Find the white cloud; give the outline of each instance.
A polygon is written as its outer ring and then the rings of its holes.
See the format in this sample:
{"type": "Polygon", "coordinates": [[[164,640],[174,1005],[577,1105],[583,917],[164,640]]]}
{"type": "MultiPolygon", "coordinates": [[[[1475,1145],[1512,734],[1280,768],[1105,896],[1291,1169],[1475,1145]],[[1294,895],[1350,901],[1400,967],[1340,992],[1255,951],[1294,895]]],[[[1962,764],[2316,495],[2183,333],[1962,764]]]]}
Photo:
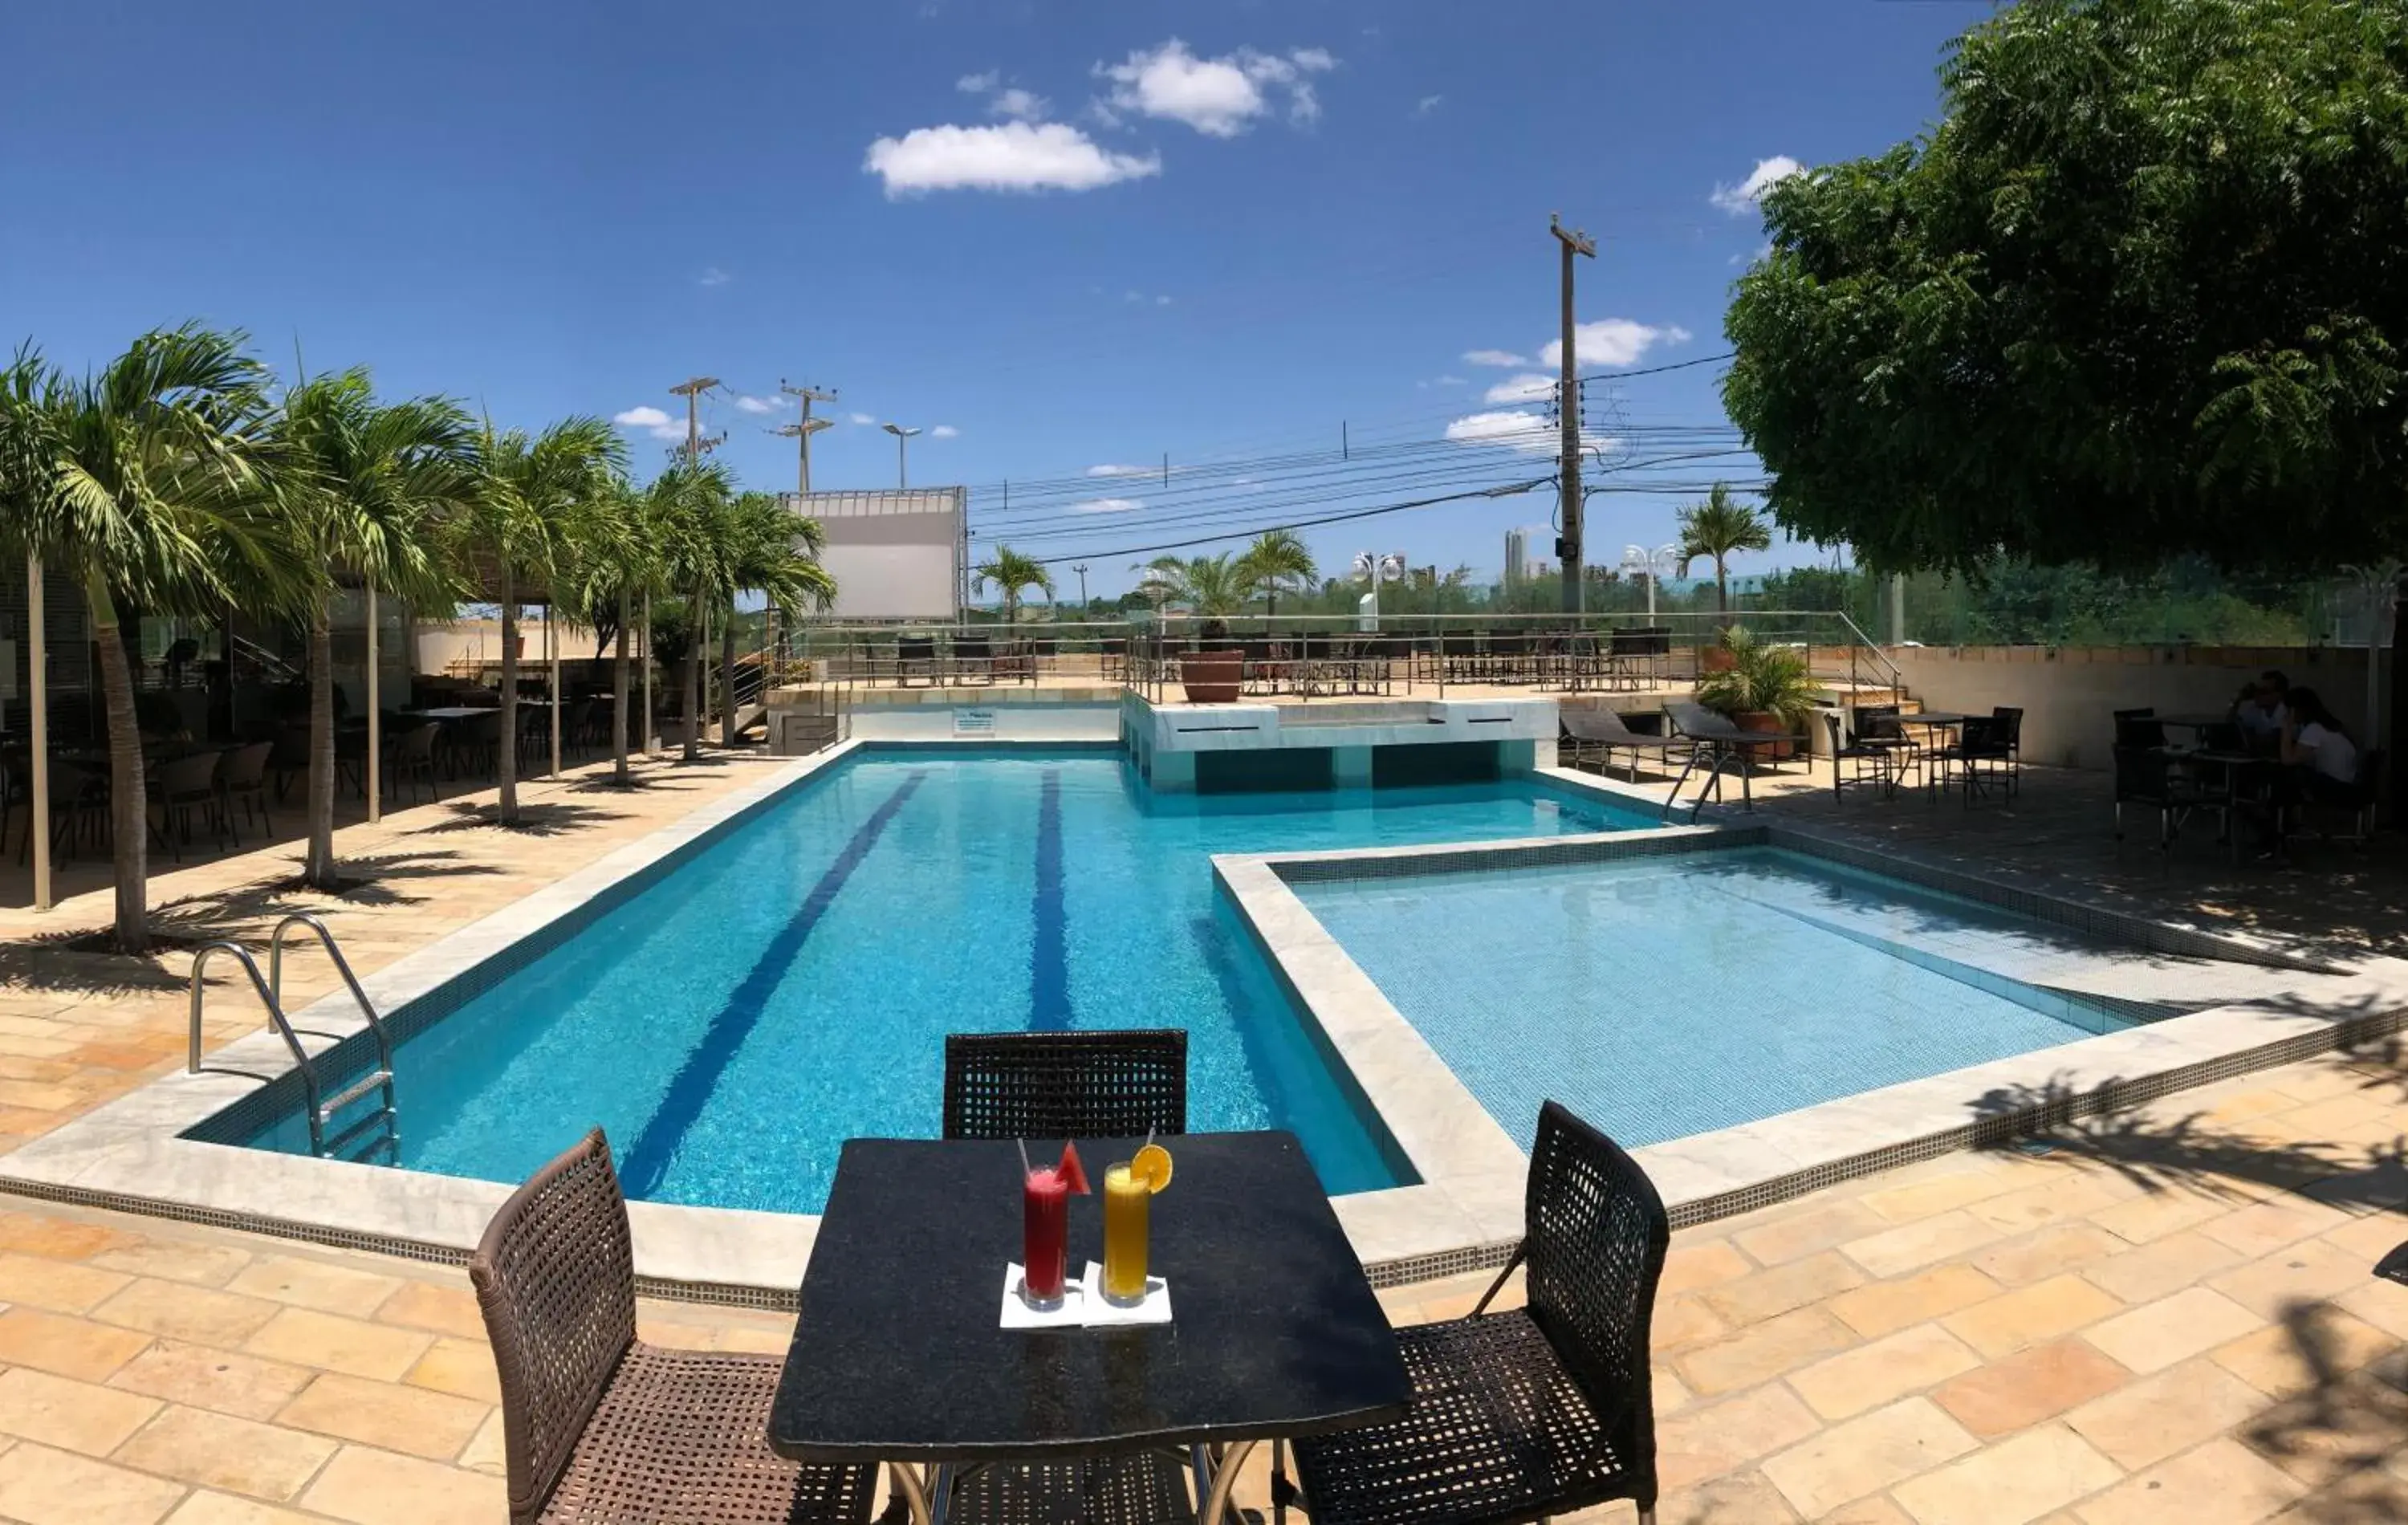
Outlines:
{"type": "MultiPolygon", "coordinates": [[[[1688,341],[1692,335],[1676,325],[1654,326],[1621,318],[1611,318],[1598,322],[1575,325],[1574,351],[1576,365],[1619,367],[1633,365],[1657,344],[1675,345],[1688,341]]],[[[1561,341],[1550,341],[1540,352],[1539,364],[1553,367],[1561,366],[1561,341]]]]}
{"type": "Polygon", "coordinates": [[[1491,385],[1484,395],[1484,402],[1490,404],[1517,404],[1547,400],[1553,394],[1557,378],[1534,372],[1518,374],[1491,385]]]}
{"type": "Polygon", "coordinates": [[[1071,511],[1082,513],[1101,513],[1106,514],[1134,511],[1144,507],[1140,499],[1112,496],[1089,500],[1073,505],[1071,511]]]}
{"type": "Polygon", "coordinates": [[[705,287],[714,287],[728,283],[732,278],[727,272],[716,266],[708,266],[698,279],[697,283],[705,287]]]}
{"type": "Polygon", "coordinates": [[[1759,161],[1744,180],[1737,185],[1718,185],[1709,198],[1713,205],[1730,214],[1742,215],[1754,209],[1768,188],[1777,181],[1804,171],[1805,167],[1800,162],[1786,155],[1775,155],[1759,161]]]}
{"type": "Polygon", "coordinates": [[[758,415],[777,412],[792,405],[787,399],[781,396],[738,396],[735,400],[735,406],[743,412],[758,415]]]}
{"type": "Polygon", "coordinates": [[[868,148],[864,171],[881,175],[889,199],[940,190],[969,189],[1021,192],[1051,190],[1082,191],[1161,173],[1159,156],[1144,157],[1108,151],[1078,129],[1061,123],[1009,122],[984,126],[943,125],[915,129],[900,138],[880,137],[868,148]]]}
{"type": "Polygon", "coordinates": [[[1527,357],[1514,352],[1490,349],[1467,352],[1461,357],[1466,363],[1482,367],[1526,367],[1532,364],[1527,357]]]}
{"type": "Polygon", "coordinates": [[[1173,299],[1169,295],[1157,294],[1154,299],[1155,306],[1167,306],[1172,304],[1173,299]]]}
{"type": "Polygon", "coordinates": [[[875,416],[869,413],[854,411],[848,415],[851,423],[859,425],[874,425],[879,422],[875,416]]]}
{"type": "Polygon", "coordinates": [[[965,94],[984,94],[996,90],[1000,82],[1001,76],[998,70],[991,70],[962,76],[956,80],[956,89],[965,94]]]}
{"type": "Polygon", "coordinates": [[[1226,137],[1240,135],[1274,109],[1277,97],[1283,97],[1290,119],[1302,123],[1318,118],[1320,105],[1309,76],[1334,68],[1337,61],[1324,49],[1301,47],[1282,56],[1247,48],[1215,58],[1197,58],[1182,39],[1173,37],[1154,50],[1133,50],[1121,65],[1097,65],[1096,73],[1114,85],[1102,111],[1108,125],[1117,122],[1116,111],[1181,122],[1209,136],[1226,137]]]}
{"type": "Polygon", "coordinates": [[[996,93],[989,104],[990,114],[1028,122],[1041,121],[1051,109],[1050,100],[1024,88],[1010,87],[996,93]]]}
{"type": "Polygon", "coordinates": [[[1433,379],[1433,384],[1443,386],[1460,386],[1468,384],[1466,378],[1450,374],[1442,374],[1433,379]]]}
{"type": "Polygon", "coordinates": [[[1434,111],[1444,101],[1444,95],[1438,94],[1434,94],[1419,98],[1414,114],[1426,116],[1434,111]]]}
{"type": "Polygon", "coordinates": [[[950,439],[959,437],[960,432],[957,427],[948,424],[937,424],[928,431],[932,439],[950,439]]]}
{"type": "Polygon", "coordinates": [[[1091,478],[1136,477],[1152,474],[1155,468],[1150,467],[1131,465],[1104,464],[1089,467],[1084,474],[1091,478]]]}
{"type": "Polygon", "coordinates": [[[685,430],[683,424],[673,420],[667,412],[656,407],[642,404],[613,415],[613,424],[625,428],[644,430],[656,439],[676,441],[684,439],[685,430]]]}

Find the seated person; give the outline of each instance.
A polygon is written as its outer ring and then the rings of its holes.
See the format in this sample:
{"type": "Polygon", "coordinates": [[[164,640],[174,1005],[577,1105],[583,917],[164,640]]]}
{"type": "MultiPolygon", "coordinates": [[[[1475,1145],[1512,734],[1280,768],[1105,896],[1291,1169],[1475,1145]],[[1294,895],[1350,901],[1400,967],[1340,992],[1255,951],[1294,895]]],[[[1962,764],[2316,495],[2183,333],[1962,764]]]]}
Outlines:
{"type": "Polygon", "coordinates": [[[2283,673],[2269,669],[2252,683],[2244,686],[2232,710],[2232,720],[2241,727],[2244,741],[2254,749],[2274,750],[2290,714],[2288,704],[2289,686],[2283,673]]]}
{"type": "Polygon", "coordinates": [[[2313,690],[2298,689],[2288,695],[2288,714],[2281,735],[2280,756],[2302,798],[2348,802],[2354,799],[2358,768],[2358,748],[2313,690]]]}

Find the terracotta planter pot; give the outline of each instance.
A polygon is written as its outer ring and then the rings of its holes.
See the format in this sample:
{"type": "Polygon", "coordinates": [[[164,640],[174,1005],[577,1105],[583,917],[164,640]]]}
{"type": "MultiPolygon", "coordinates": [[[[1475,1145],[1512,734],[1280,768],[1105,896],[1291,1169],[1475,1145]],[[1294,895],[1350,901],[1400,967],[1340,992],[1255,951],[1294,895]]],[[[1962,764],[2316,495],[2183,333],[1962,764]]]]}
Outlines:
{"type": "Polygon", "coordinates": [[[1180,661],[1181,679],[1187,703],[1233,703],[1240,698],[1243,672],[1242,654],[1237,651],[1216,651],[1183,655],[1180,661]]]}
{"type": "MultiPolygon", "coordinates": [[[[1733,722],[1740,729],[1765,734],[1783,734],[1785,728],[1778,715],[1768,712],[1743,712],[1732,716],[1733,722]]],[[[1783,760],[1794,755],[1793,743],[1784,741],[1770,747],[1758,749],[1758,756],[1770,760],[1783,760]]]]}
{"type": "Polygon", "coordinates": [[[1724,647],[1717,645],[1698,647],[1698,669],[1702,674],[1728,670],[1734,667],[1736,662],[1735,654],[1724,647]]]}

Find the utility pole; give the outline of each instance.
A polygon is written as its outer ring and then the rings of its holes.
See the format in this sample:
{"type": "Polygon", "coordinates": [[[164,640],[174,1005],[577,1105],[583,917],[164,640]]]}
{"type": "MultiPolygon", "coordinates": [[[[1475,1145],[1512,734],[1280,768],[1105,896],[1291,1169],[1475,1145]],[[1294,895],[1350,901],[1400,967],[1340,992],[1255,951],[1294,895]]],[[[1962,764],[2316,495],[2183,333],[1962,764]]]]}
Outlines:
{"type": "Polygon", "coordinates": [[[1574,255],[1595,258],[1595,242],[1582,230],[1565,230],[1556,215],[1551,213],[1551,231],[1560,249],[1560,374],[1557,401],[1561,430],[1559,499],[1562,532],[1556,548],[1562,570],[1564,612],[1580,613],[1584,602],[1582,513],[1584,505],[1580,467],[1581,406],[1576,375],[1575,335],[1574,255]]]}
{"type": "Polygon", "coordinates": [[[685,382],[670,389],[671,394],[685,396],[688,411],[688,424],[686,449],[689,466],[697,463],[701,453],[724,440],[724,436],[707,441],[700,436],[698,414],[698,399],[702,394],[721,385],[718,378],[696,376],[685,382]]]}
{"type": "Polygon", "coordinates": [[[1074,564],[1072,568],[1080,578],[1081,595],[1080,602],[1082,617],[1088,604],[1087,583],[1086,579],[1089,568],[1085,563],[1074,564]]]}
{"type": "Polygon", "coordinates": [[[831,426],[833,420],[812,418],[811,408],[814,401],[836,401],[839,396],[836,388],[823,391],[808,385],[797,387],[788,384],[781,377],[780,392],[800,398],[800,417],[797,424],[781,426],[775,432],[781,437],[796,439],[798,442],[798,493],[807,496],[810,491],[809,440],[811,433],[831,426]]]}

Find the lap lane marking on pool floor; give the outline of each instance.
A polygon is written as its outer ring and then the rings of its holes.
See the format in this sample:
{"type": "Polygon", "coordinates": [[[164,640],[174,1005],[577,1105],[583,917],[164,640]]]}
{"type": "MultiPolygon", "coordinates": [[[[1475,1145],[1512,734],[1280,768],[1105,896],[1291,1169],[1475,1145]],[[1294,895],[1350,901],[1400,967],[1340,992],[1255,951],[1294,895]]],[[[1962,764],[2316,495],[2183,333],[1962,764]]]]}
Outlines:
{"type": "Polygon", "coordinates": [[[655,1111],[631,1146],[622,1152],[627,1194],[640,1198],[658,1187],[669,1165],[726,1070],[765,1011],[769,998],[798,957],[810,933],[903,806],[929,775],[915,770],[858,827],[788,922],[772,940],[712,1019],[681,1065],[655,1111]]]}
{"type": "Polygon", "coordinates": [[[1031,978],[1030,1030],[1067,1031],[1073,1028],[1068,965],[1060,771],[1049,769],[1042,774],[1036,841],[1031,978]]]}

